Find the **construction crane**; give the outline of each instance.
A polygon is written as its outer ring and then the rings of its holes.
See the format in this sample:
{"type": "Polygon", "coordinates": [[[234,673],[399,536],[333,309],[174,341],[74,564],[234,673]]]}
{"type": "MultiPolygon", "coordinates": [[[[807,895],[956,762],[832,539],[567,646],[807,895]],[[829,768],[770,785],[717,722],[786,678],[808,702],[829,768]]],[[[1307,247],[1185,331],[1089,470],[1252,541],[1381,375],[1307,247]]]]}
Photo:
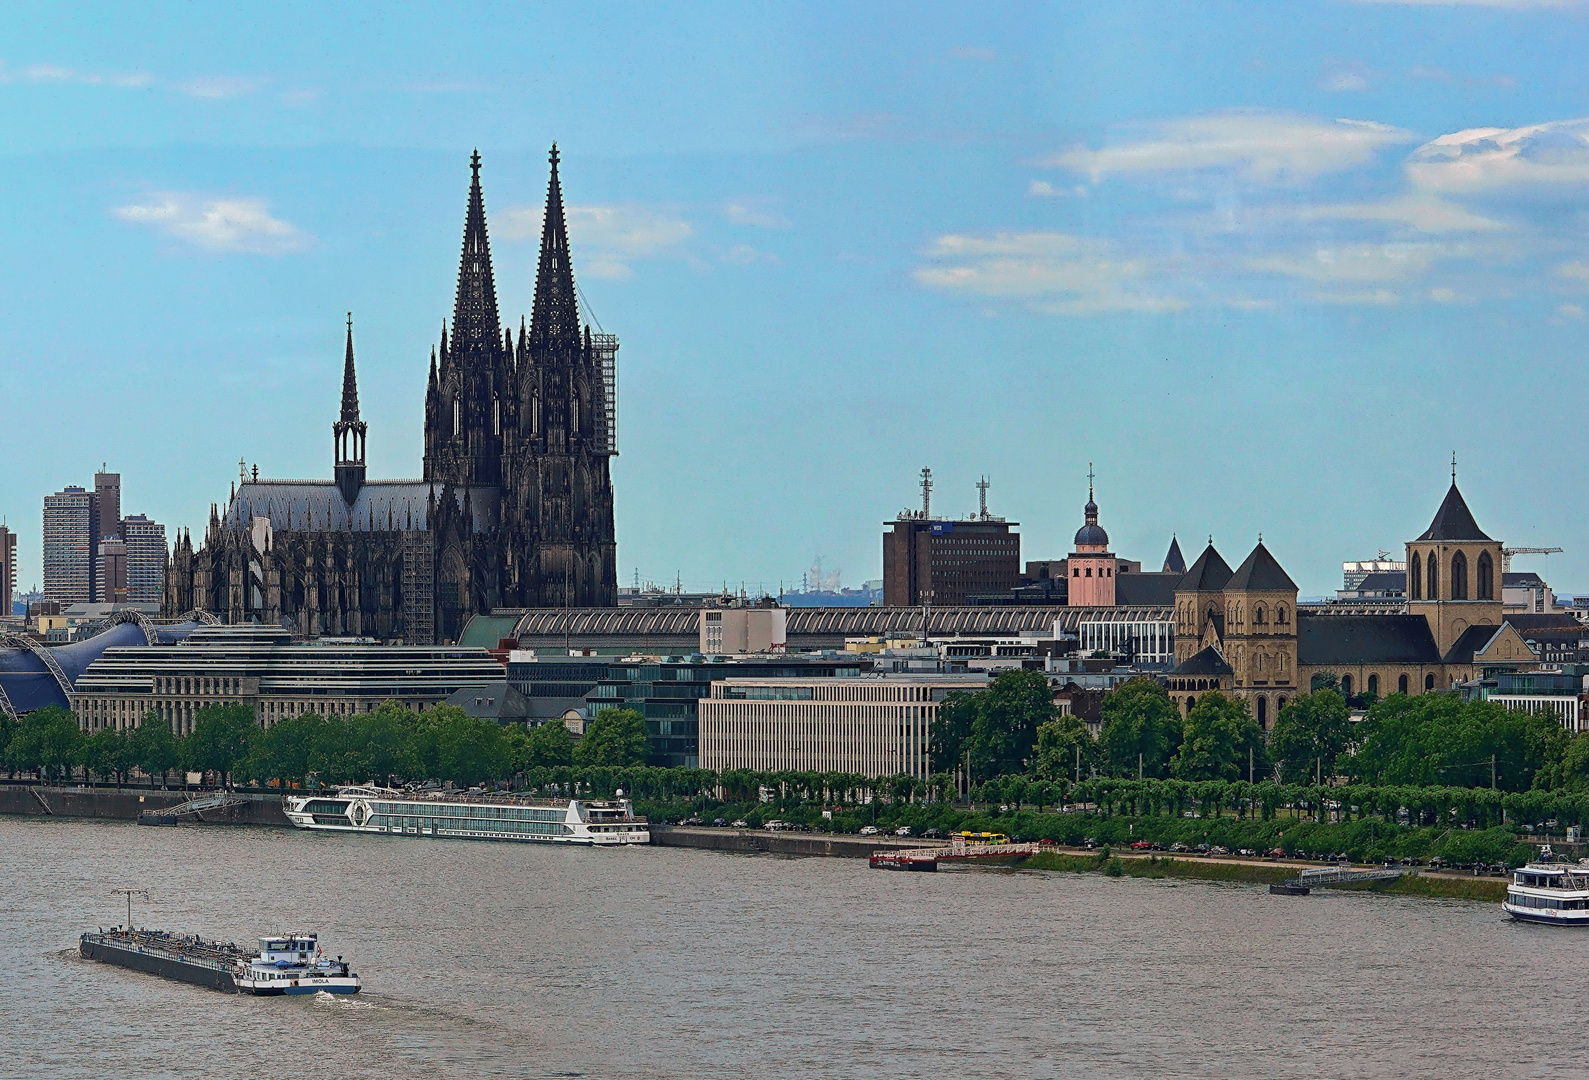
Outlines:
{"type": "Polygon", "coordinates": [[[1564,550],[1559,547],[1505,547],[1502,552],[1503,556],[1503,573],[1511,571],[1511,560],[1514,555],[1523,555],[1560,553],[1564,550]]]}

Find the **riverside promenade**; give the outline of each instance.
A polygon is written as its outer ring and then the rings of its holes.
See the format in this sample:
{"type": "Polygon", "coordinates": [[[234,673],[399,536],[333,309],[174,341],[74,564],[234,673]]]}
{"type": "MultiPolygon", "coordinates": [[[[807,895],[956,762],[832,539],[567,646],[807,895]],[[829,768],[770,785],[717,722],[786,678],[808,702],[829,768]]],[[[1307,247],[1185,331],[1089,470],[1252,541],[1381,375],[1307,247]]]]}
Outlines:
{"type": "MultiPolygon", "coordinates": [[[[9,782],[0,784],[0,814],[40,817],[87,818],[134,821],[145,811],[166,809],[188,801],[197,793],[190,791],[77,786],[53,786],[9,782]]],[[[288,826],[279,795],[238,792],[238,804],[204,812],[203,824],[265,825],[288,826]]]]}

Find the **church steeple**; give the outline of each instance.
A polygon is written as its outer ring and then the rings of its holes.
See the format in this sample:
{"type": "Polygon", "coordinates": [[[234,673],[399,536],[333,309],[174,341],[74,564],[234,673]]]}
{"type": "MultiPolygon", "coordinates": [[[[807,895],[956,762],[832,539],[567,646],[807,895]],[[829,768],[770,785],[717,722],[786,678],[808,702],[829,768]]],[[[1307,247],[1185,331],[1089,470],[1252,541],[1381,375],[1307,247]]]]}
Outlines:
{"type": "Polygon", "coordinates": [[[559,158],[557,147],[554,143],[549,154],[550,174],[543,223],[543,231],[530,327],[531,340],[535,348],[560,347],[578,349],[580,342],[580,327],[558,168],[559,158]]]}
{"type": "Polygon", "coordinates": [[[348,315],[340,420],[345,423],[359,421],[359,412],[352,333],[351,311],[348,315]]]}
{"type": "Polygon", "coordinates": [[[335,481],[346,503],[351,507],[366,479],[365,445],[367,426],[359,417],[352,333],[352,319],[350,311],[347,317],[347,332],[340,417],[333,426],[335,461],[335,481]]]}
{"type": "Polygon", "coordinates": [[[494,352],[500,337],[500,326],[480,179],[480,156],[477,150],[471,156],[471,179],[452,329],[453,352],[466,354],[473,349],[494,352]]]}

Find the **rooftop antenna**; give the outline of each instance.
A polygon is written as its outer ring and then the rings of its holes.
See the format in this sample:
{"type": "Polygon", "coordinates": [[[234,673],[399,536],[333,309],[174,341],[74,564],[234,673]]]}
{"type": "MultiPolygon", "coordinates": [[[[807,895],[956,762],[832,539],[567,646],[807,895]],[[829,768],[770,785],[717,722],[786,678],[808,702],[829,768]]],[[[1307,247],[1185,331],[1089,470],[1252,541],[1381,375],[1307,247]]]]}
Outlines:
{"type": "Polygon", "coordinates": [[[126,928],[130,933],[132,929],[131,918],[131,903],[133,895],[137,895],[146,900],[150,898],[147,889],[121,888],[112,889],[112,895],[125,895],[127,905],[127,917],[126,928]]]}
{"type": "Polygon", "coordinates": [[[1452,451],[1451,473],[1453,487],[1456,483],[1457,461],[1457,455],[1455,450],[1452,451]]]}
{"type": "Polygon", "coordinates": [[[982,521],[988,521],[990,517],[987,506],[987,491],[990,485],[988,478],[984,474],[976,485],[979,492],[979,510],[978,519],[982,521]]]}
{"type": "Polygon", "coordinates": [[[923,519],[930,519],[930,500],[932,488],[931,468],[923,467],[920,474],[921,478],[920,484],[922,495],[922,508],[921,515],[923,519]]]}

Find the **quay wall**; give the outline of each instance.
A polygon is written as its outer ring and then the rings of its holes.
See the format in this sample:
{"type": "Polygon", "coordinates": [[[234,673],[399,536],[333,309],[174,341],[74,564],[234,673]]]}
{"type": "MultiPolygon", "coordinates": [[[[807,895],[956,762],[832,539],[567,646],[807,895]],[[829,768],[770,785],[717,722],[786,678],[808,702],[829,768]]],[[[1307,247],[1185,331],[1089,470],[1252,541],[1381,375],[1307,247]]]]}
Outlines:
{"type": "Polygon", "coordinates": [[[653,824],[651,828],[652,844],[659,846],[685,847],[743,853],[755,853],[866,858],[874,851],[883,848],[923,847],[942,846],[942,842],[930,842],[890,837],[867,837],[791,832],[770,832],[762,830],[665,826],[653,824]]]}
{"type": "MultiPolygon", "coordinates": [[[[0,785],[0,814],[43,817],[50,816],[134,821],[143,811],[167,808],[188,800],[198,793],[177,791],[124,790],[15,784],[0,785]]],[[[280,795],[239,794],[246,801],[243,805],[201,812],[203,824],[289,825],[282,808],[280,795]]]]}

